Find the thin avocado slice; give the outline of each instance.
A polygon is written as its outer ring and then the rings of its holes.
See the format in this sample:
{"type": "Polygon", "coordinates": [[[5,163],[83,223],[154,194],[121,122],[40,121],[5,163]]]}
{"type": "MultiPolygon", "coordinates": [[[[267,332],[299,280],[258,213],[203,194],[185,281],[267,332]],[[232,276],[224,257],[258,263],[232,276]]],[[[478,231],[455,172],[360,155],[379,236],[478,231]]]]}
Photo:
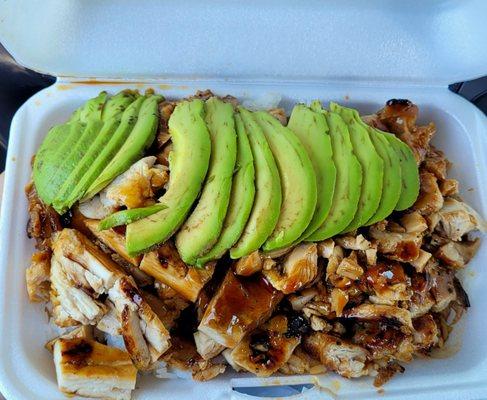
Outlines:
{"type": "Polygon", "coordinates": [[[170,158],[170,175],[169,188],[159,200],[168,207],[148,217],[135,222],[127,226],[126,235],[126,245],[129,255],[135,255],[145,251],[157,244],[166,241],[178,229],[185,219],[200,191],[208,169],[211,149],[211,143],[209,133],[204,118],[204,102],[198,99],[188,101],[182,101],[175,108],[169,120],[169,132],[171,136],[173,148],[170,158]]]}
{"type": "Polygon", "coordinates": [[[358,160],[354,154],[349,132],[346,124],[339,114],[324,111],[318,102],[313,102],[311,106],[313,110],[324,112],[330,130],[330,134],[333,151],[333,158],[337,171],[336,183],[332,206],[328,215],[323,224],[312,234],[306,239],[309,241],[320,241],[331,237],[339,233],[343,232],[353,219],[357,211],[360,197],[362,182],[362,169],[358,160]]]}
{"type": "Polygon", "coordinates": [[[85,173],[73,191],[73,195],[66,201],[73,204],[79,196],[82,200],[92,198],[97,192],[93,190],[91,192],[87,190],[94,181],[111,161],[123,145],[132,131],[138,119],[140,108],[146,97],[139,97],[129,105],[122,115],[120,123],[117,127],[116,131],[109,137],[109,141],[103,148],[93,163],[85,173]]]}
{"type": "Polygon", "coordinates": [[[98,96],[87,101],[79,110],[79,114],[75,113],[73,116],[74,120],[79,117],[79,122],[86,123],[92,120],[98,121],[102,120],[102,115],[106,100],[108,96],[106,91],[101,91],[98,96]]]}
{"type": "Polygon", "coordinates": [[[158,203],[153,205],[145,207],[139,208],[128,209],[119,211],[112,214],[100,221],[99,226],[99,230],[104,230],[109,229],[113,227],[131,224],[136,221],[149,216],[168,207],[164,204],[158,203]]]}
{"type": "Polygon", "coordinates": [[[254,162],[255,172],[255,192],[254,203],[249,218],[241,236],[236,244],[230,251],[230,258],[237,259],[245,256],[260,248],[272,233],[278,221],[282,202],[281,183],[277,166],[272,153],[265,137],[259,125],[254,119],[251,112],[239,106],[239,112],[246,131],[248,136],[254,162]]]}
{"type": "Polygon", "coordinates": [[[48,184],[49,179],[54,175],[63,161],[63,157],[58,157],[57,154],[67,141],[74,143],[77,139],[78,133],[73,128],[72,124],[56,125],[50,130],[41,144],[35,156],[33,167],[33,179],[38,195],[46,204],[50,204],[51,195],[48,184]]]}
{"type": "Polygon", "coordinates": [[[196,260],[196,266],[204,266],[209,261],[221,258],[227,250],[233,246],[242,234],[251,212],[255,194],[255,172],[252,153],[248,137],[242,120],[239,114],[234,114],[237,136],[237,154],[235,171],[232,184],[232,189],[228,209],[220,236],[216,243],[210,251],[196,260]]]}
{"type": "Polygon", "coordinates": [[[56,209],[64,212],[72,206],[84,193],[79,190],[74,190],[84,175],[93,164],[116,130],[120,122],[121,116],[128,105],[134,100],[134,96],[128,92],[121,92],[108,100],[104,108],[102,119],[104,122],[103,126],[86,152],[78,162],[74,169],[63,184],[59,192],[54,199],[53,204],[56,209]]]}
{"type": "Polygon", "coordinates": [[[289,120],[288,126],[298,137],[305,148],[312,162],[316,178],[317,186],[317,202],[313,218],[306,229],[298,240],[299,241],[306,238],[322,225],[328,214],[332,204],[334,190],[336,177],[336,168],[333,162],[331,140],[329,134],[329,129],[324,114],[313,111],[303,104],[299,104],[294,107],[289,120]]]}
{"type": "Polygon", "coordinates": [[[393,134],[379,131],[383,134],[396,153],[398,157],[401,169],[401,194],[395,208],[396,211],[402,211],[412,206],[415,202],[419,194],[420,185],[419,174],[419,170],[413,153],[410,147],[405,143],[394,135],[393,134]]]}
{"type": "Polygon", "coordinates": [[[369,135],[378,153],[383,160],[384,164],[383,187],[381,200],[378,208],[373,216],[367,221],[365,225],[371,225],[388,217],[393,211],[399,199],[401,192],[401,169],[397,154],[395,152],[384,136],[371,127],[368,127],[369,135]]]}
{"type": "Polygon", "coordinates": [[[128,138],[111,161],[90,186],[85,197],[89,198],[100,191],[109,184],[112,180],[125,171],[142,156],[143,152],[151,145],[155,137],[159,119],[158,104],[163,97],[154,95],[144,99],[142,103],[137,121],[133,129],[128,138]]]}
{"type": "Polygon", "coordinates": [[[362,179],[362,185],[358,208],[354,218],[349,225],[345,228],[345,232],[354,230],[364,225],[375,213],[379,207],[383,186],[384,162],[377,152],[367,130],[356,119],[356,110],[344,107],[334,103],[330,103],[330,110],[339,114],[348,126],[349,131],[354,153],[359,161],[363,170],[362,179]]]}
{"type": "Polygon", "coordinates": [[[260,126],[268,142],[277,164],[281,180],[281,185],[283,197],[279,219],[274,230],[263,246],[263,250],[267,252],[286,247],[294,243],[302,234],[309,224],[313,216],[317,201],[317,193],[316,178],[311,161],[304,147],[298,138],[289,128],[282,126],[280,122],[268,113],[263,111],[252,114],[260,126]]]}
{"type": "Polygon", "coordinates": [[[228,208],[236,159],[237,150],[235,124],[233,114],[233,106],[213,96],[205,104],[206,114],[205,119],[211,139],[211,153],[208,171],[200,198],[193,212],[182,226],[175,239],[176,246],[183,261],[190,265],[194,265],[198,257],[204,254],[213,247],[220,235],[228,208]]]}

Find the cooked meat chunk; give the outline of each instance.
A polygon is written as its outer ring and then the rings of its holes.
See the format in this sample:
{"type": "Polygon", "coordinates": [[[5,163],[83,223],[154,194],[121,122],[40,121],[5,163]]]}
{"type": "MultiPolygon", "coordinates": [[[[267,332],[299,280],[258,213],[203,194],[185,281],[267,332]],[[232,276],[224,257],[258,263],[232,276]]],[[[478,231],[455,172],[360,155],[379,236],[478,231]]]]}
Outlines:
{"type": "Polygon", "coordinates": [[[219,375],[224,373],[226,369],[226,365],[222,364],[213,364],[207,361],[200,363],[200,370],[193,372],[192,376],[195,381],[207,381],[213,379],[219,375]]]}
{"type": "Polygon", "coordinates": [[[455,242],[449,242],[439,248],[435,254],[435,257],[451,267],[459,269],[464,267],[475,255],[480,245],[480,241],[477,237],[476,239],[471,241],[455,242]]]}
{"type": "Polygon", "coordinates": [[[318,273],[317,252],[317,245],[313,243],[305,243],[297,246],[287,255],[281,267],[281,272],[278,267],[268,270],[262,272],[269,282],[277,289],[281,291],[285,294],[293,293],[305,287],[314,280],[318,273]]]}
{"type": "Polygon", "coordinates": [[[61,335],[49,341],[45,344],[45,348],[51,352],[55,351],[54,350],[54,346],[57,340],[62,339],[67,339],[65,340],[80,338],[78,339],[94,340],[93,333],[93,327],[88,325],[81,325],[68,332],[61,335]]]}
{"type": "Polygon", "coordinates": [[[326,366],[329,369],[347,378],[355,378],[369,374],[368,363],[368,359],[370,356],[367,350],[360,346],[351,343],[347,341],[325,333],[316,332],[304,338],[304,349],[326,366]]]}
{"type": "Polygon", "coordinates": [[[237,275],[245,276],[249,276],[262,270],[263,264],[263,260],[258,250],[256,250],[247,256],[240,258],[235,264],[235,271],[237,275]]]}
{"type": "Polygon", "coordinates": [[[149,156],[141,159],[132,165],[129,169],[119,176],[103,190],[101,200],[104,200],[103,193],[106,197],[105,206],[124,206],[128,208],[132,208],[143,207],[154,203],[154,199],[156,191],[164,186],[169,181],[169,176],[166,168],[161,165],[155,165],[156,157],[149,156]]]}
{"type": "Polygon", "coordinates": [[[440,223],[440,227],[447,237],[455,241],[460,241],[465,234],[475,230],[485,231],[486,225],[478,213],[465,203],[451,198],[447,198],[444,203],[443,207],[439,211],[440,223]]]}
{"type": "Polygon", "coordinates": [[[97,329],[110,335],[121,335],[122,331],[121,322],[119,318],[119,314],[116,309],[114,304],[110,300],[106,300],[105,305],[107,308],[107,310],[96,326],[97,329]]]}
{"type": "Polygon", "coordinates": [[[438,343],[439,339],[439,329],[435,321],[434,317],[430,314],[426,314],[418,318],[413,319],[414,332],[413,333],[415,349],[422,352],[429,350],[438,343]]]}
{"type": "Polygon", "coordinates": [[[413,329],[410,311],[394,306],[385,305],[369,304],[365,304],[365,303],[345,311],[343,316],[350,318],[357,318],[358,320],[371,321],[378,321],[383,319],[397,321],[405,327],[411,330],[413,329]]]}
{"type": "Polygon", "coordinates": [[[256,275],[246,278],[236,276],[233,272],[229,270],[224,280],[208,305],[198,328],[200,330],[217,342],[227,347],[233,348],[241,341],[243,337],[271,315],[275,307],[283,297],[282,293],[274,289],[262,276],[256,275]]]}
{"type": "Polygon", "coordinates": [[[302,375],[307,373],[315,375],[317,374],[321,374],[326,372],[326,367],[317,360],[312,357],[307,353],[299,346],[298,346],[293,353],[286,364],[283,365],[278,372],[289,375],[297,374],[302,375]]]}
{"type": "Polygon", "coordinates": [[[288,298],[294,311],[301,311],[307,303],[309,303],[314,297],[318,295],[318,290],[312,286],[311,288],[307,288],[300,292],[295,294],[291,294],[288,298]]]}
{"type": "MultiPolygon", "coordinates": [[[[156,281],[154,285],[157,292],[157,296],[159,300],[163,303],[164,307],[164,315],[160,316],[161,320],[168,330],[172,329],[175,324],[176,319],[180,316],[181,312],[189,306],[190,302],[181,296],[180,294],[170,287],[160,282],[156,281]]],[[[150,297],[145,296],[146,299],[153,309],[154,309],[151,295],[150,297]]]]}
{"type": "Polygon", "coordinates": [[[112,202],[108,201],[106,198],[106,193],[102,191],[100,194],[96,195],[90,199],[79,203],[79,207],[78,207],[80,214],[86,218],[91,219],[100,220],[104,218],[118,210],[118,206],[112,202]]]}
{"type": "Polygon", "coordinates": [[[364,272],[363,268],[359,265],[356,252],[352,251],[348,257],[342,259],[339,264],[336,270],[336,274],[340,276],[348,278],[354,280],[360,279],[364,272]]]}
{"type": "Polygon", "coordinates": [[[391,259],[403,262],[410,262],[415,260],[419,257],[422,240],[422,236],[417,233],[395,233],[387,230],[383,231],[380,230],[375,227],[370,227],[369,232],[370,236],[377,242],[378,248],[378,252],[385,255],[391,259]]]}
{"type": "Polygon", "coordinates": [[[374,303],[379,304],[394,305],[399,301],[404,301],[409,300],[411,296],[411,292],[408,287],[408,279],[401,264],[396,262],[391,263],[380,263],[367,269],[365,277],[365,281],[373,294],[370,296],[370,300],[374,303]]]}
{"type": "Polygon", "coordinates": [[[51,254],[47,251],[39,251],[34,253],[31,258],[31,265],[26,270],[26,281],[29,298],[31,302],[44,302],[49,300],[50,294],[49,295],[50,287],[50,262],[51,254]]]}
{"type": "Polygon", "coordinates": [[[439,187],[440,185],[440,190],[443,196],[448,197],[446,196],[450,196],[457,195],[459,191],[459,182],[455,179],[446,179],[442,181],[441,181],[439,187]]]}
{"type": "Polygon", "coordinates": [[[318,243],[317,246],[318,255],[323,258],[328,259],[332,256],[335,245],[335,243],[332,239],[328,239],[326,240],[318,243]]]}
{"type": "Polygon", "coordinates": [[[405,368],[396,362],[389,362],[384,366],[380,367],[376,376],[373,383],[375,387],[381,387],[391,379],[395,374],[400,373],[404,373],[405,368]]]}
{"type": "Polygon", "coordinates": [[[439,312],[445,309],[450,303],[456,299],[456,293],[454,281],[454,273],[440,266],[436,263],[431,263],[427,269],[427,271],[431,284],[431,292],[435,300],[435,303],[431,311],[439,312]]]}
{"type": "Polygon", "coordinates": [[[196,346],[197,351],[201,356],[205,360],[209,360],[215,357],[223,351],[225,347],[215,341],[207,335],[200,331],[194,332],[194,338],[196,346]]]}
{"type": "Polygon", "coordinates": [[[449,163],[445,156],[443,152],[437,149],[433,146],[431,146],[428,152],[422,165],[423,170],[431,172],[440,182],[446,179],[447,168],[449,167],[449,163]]]}
{"type": "Polygon", "coordinates": [[[131,396],[131,391],[135,389],[137,371],[134,367],[127,353],[119,349],[106,346],[91,340],[77,338],[77,339],[58,339],[54,346],[54,360],[59,389],[65,394],[107,399],[130,400],[131,396]]]}
{"type": "Polygon", "coordinates": [[[444,200],[441,192],[438,186],[437,179],[434,174],[423,170],[420,174],[420,192],[418,198],[412,208],[417,211],[422,215],[426,215],[434,213],[440,210],[443,206],[444,200]]]}
{"type": "Polygon", "coordinates": [[[366,348],[371,353],[371,358],[383,362],[387,362],[395,360],[407,362],[411,361],[413,356],[414,350],[412,336],[403,332],[396,325],[381,321],[374,321],[357,325],[356,330],[352,339],[354,343],[366,348]]]}
{"type": "Polygon", "coordinates": [[[142,258],[141,256],[137,256],[133,257],[129,255],[126,249],[125,240],[125,236],[113,229],[101,230],[98,229],[99,221],[97,220],[88,219],[85,221],[85,225],[89,230],[97,239],[114,252],[116,253],[126,261],[131,264],[137,266],[139,265],[142,258]]]}
{"type": "Polygon", "coordinates": [[[413,211],[404,215],[401,219],[401,224],[405,229],[407,233],[420,233],[425,232],[428,228],[427,222],[423,216],[419,213],[417,211],[413,211]]]}
{"type": "Polygon", "coordinates": [[[409,309],[412,318],[416,318],[425,314],[430,311],[435,303],[433,296],[430,291],[431,287],[430,284],[431,284],[430,280],[426,278],[424,274],[420,273],[414,273],[411,278],[411,288],[413,293],[410,300],[409,305],[409,309]]]}
{"type": "Polygon", "coordinates": [[[202,268],[195,268],[187,266],[181,259],[177,250],[173,243],[168,241],[161,246],[155,251],[151,252],[145,254],[139,268],[149,275],[169,286],[190,301],[195,302],[199,293],[205,284],[209,281],[213,274],[215,267],[215,262],[209,263],[202,268]]]}
{"type": "Polygon", "coordinates": [[[114,303],[119,315],[121,322],[121,329],[126,347],[134,363],[138,369],[147,369],[151,363],[157,360],[170,346],[169,337],[169,333],[159,318],[144,299],[131,277],[120,277],[109,291],[109,298],[114,303]]]}
{"type": "Polygon", "coordinates": [[[420,249],[418,258],[414,261],[410,261],[410,264],[415,268],[417,272],[423,272],[425,268],[425,267],[431,258],[432,254],[422,249],[420,249]]]}
{"type": "Polygon", "coordinates": [[[361,234],[354,236],[342,236],[337,238],[336,241],[338,245],[345,249],[352,250],[360,250],[364,251],[372,248],[373,247],[370,241],[369,241],[361,234]]]}
{"type": "Polygon", "coordinates": [[[31,182],[26,185],[25,190],[28,202],[28,208],[29,218],[27,226],[27,237],[36,239],[36,248],[39,250],[49,250],[51,243],[51,239],[54,233],[60,231],[62,228],[60,217],[53,208],[46,205],[42,201],[38,196],[33,182],[31,182]]]}
{"type": "Polygon", "coordinates": [[[331,311],[335,312],[336,316],[339,317],[342,315],[342,312],[349,300],[349,298],[348,294],[344,290],[337,288],[333,288],[331,291],[330,295],[331,311]]]}
{"type": "Polygon", "coordinates": [[[295,337],[288,334],[288,321],[286,317],[282,315],[277,315],[261,327],[242,340],[232,351],[231,356],[235,363],[246,370],[260,377],[266,377],[271,375],[284,365],[289,359],[295,348],[300,342],[300,337],[295,337]]]}

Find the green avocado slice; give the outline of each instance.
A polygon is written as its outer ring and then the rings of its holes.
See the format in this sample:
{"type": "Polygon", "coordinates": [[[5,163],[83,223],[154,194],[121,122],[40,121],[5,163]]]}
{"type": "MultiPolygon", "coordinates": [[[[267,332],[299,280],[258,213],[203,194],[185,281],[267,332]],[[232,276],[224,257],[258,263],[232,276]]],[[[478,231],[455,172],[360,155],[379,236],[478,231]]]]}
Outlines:
{"type": "Polygon", "coordinates": [[[109,141],[102,149],[98,156],[85,173],[76,186],[73,192],[77,196],[71,196],[67,201],[74,205],[79,192],[81,200],[89,199],[94,196],[97,192],[93,187],[91,192],[88,189],[104,169],[111,161],[125,142],[132,131],[138,119],[138,116],[141,106],[146,97],[139,97],[129,105],[122,115],[120,123],[113,134],[108,137],[109,141]]]}
{"type": "Polygon", "coordinates": [[[57,153],[61,154],[61,150],[68,141],[74,143],[78,137],[77,128],[75,131],[74,127],[82,129],[75,121],[73,124],[59,125],[52,127],[41,144],[35,156],[33,167],[33,179],[38,195],[46,204],[50,204],[52,197],[48,184],[49,180],[56,172],[64,160],[63,157],[59,157],[57,153]]]}
{"type": "Polygon", "coordinates": [[[339,114],[348,126],[349,131],[354,153],[359,161],[363,170],[362,179],[362,185],[358,208],[354,218],[344,231],[346,232],[354,230],[364,225],[375,213],[379,206],[382,195],[384,167],[384,162],[377,152],[367,130],[356,120],[357,112],[355,110],[341,106],[335,103],[330,103],[330,110],[339,114]]]}
{"type": "Polygon", "coordinates": [[[128,209],[119,211],[112,214],[100,221],[99,226],[99,230],[104,230],[109,229],[113,227],[131,224],[136,221],[149,216],[157,212],[167,208],[167,205],[158,203],[153,205],[145,207],[139,208],[128,209]]]}
{"type": "Polygon", "coordinates": [[[103,118],[107,118],[104,123],[100,131],[83,156],[78,161],[76,166],[62,185],[60,190],[53,202],[54,207],[59,211],[64,212],[68,209],[84,194],[80,189],[76,190],[75,189],[84,175],[94,163],[119,125],[122,114],[128,105],[134,100],[134,96],[126,92],[121,92],[108,100],[105,106],[103,114],[103,118]]]}
{"type": "Polygon", "coordinates": [[[89,198],[103,189],[114,179],[125,171],[142,156],[143,152],[151,145],[155,137],[159,120],[158,104],[163,97],[154,95],[146,98],[142,103],[137,121],[132,131],[127,139],[111,161],[103,170],[101,173],[90,186],[84,198],[89,198]]]}
{"type": "Polygon", "coordinates": [[[342,118],[336,113],[323,111],[320,102],[313,102],[311,106],[313,110],[323,112],[325,116],[330,130],[330,134],[333,151],[333,158],[337,171],[336,182],[332,206],[328,215],[323,224],[312,234],[307,239],[307,241],[320,241],[331,237],[344,231],[353,219],[357,211],[360,197],[362,182],[362,168],[357,158],[354,154],[349,132],[347,126],[342,118]]]}
{"type": "Polygon", "coordinates": [[[188,101],[182,101],[175,108],[169,120],[169,132],[171,136],[173,148],[170,158],[170,175],[169,188],[159,201],[168,207],[148,217],[135,222],[127,226],[126,237],[126,245],[129,255],[135,255],[145,251],[157,244],[166,241],[178,229],[185,219],[200,191],[208,169],[211,150],[211,143],[209,133],[204,118],[204,102],[198,99],[188,101]]]}
{"type": "Polygon", "coordinates": [[[415,202],[419,194],[420,185],[419,174],[419,170],[413,153],[410,147],[405,143],[394,135],[393,134],[379,131],[383,134],[396,153],[398,157],[401,170],[401,193],[398,201],[395,207],[395,211],[402,211],[412,206],[415,202]]]}
{"type": "Polygon", "coordinates": [[[103,91],[104,92],[100,92],[98,96],[89,100],[79,109],[79,113],[74,113],[71,120],[78,120],[83,123],[87,123],[92,120],[101,121],[105,103],[108,97],[107,92],[103,91]]]}
{"type": "Polygon", "coordinates": [[[196,266],[203,266],[209,261],[221,258],[227,250],[233,246],[242,234],[251,212],[255,194],[255,172],[252,153],[248,137],[241,117],[238,113],[234,115],[237,135],[237,153],[235,173],[233,178],[232,189],[230,197],[229,206],[220,236],[217,242],[209,252],[197,259],[196,266]]]}
{"type": "Polygon", "coordinates": [[[260,248],[272,233],[278,221],[282,201],[281,184],[278,169],[270,148],[260,127],[254,119],[251,112],[239,106],[239,111],[249,140],[254,162],[255,172],[255,196],[250,215],[242,234],[238,241],[230,251],[230,255],[232,259],[237,259],[245,256],[260,248]]]}
{"type": "Polygon", "coordinates": [[[206,112],[205,120],[210,134],[211,144],[211,156],[207,175],[200,198],[195,208],[181,228],[175,239],[176,246],[182,259],[186,264],[194,265],[198,257],[204,254],[213,247],[220,235],[228,208],[236,159],[236,136],[232,105],[212,96],[205,104],[206,112]]]}
{"type": "Polygon", "coordinates": [[[286,247],[294,243],[302,234],[308,226],[313,216],[317,201],[317,193],[316,178],[311,161],[304,147],[298,138],[289,128],[285,127],[275,118],[268,113],[263,111],[252,114],[260,126],[268,142],[277,164],[281,180],[281,185],[283,197],[279,218],[274,230],[263,246],[263,250],[267,252],[286,247]]]}
{"type": "MultiPolygon", "coordinates": [[[[384,163],[383,185],[381,201],[380,200],[379,206],[374,215],[367,221],[365,225],[371,225],[388,217],[393,211],[399,199],[401,192],[401,170],[399,160],[397,155],[385,137],[385,136],[378,132],[373,128],[363,123],[363,125],[367,128],[370,137],[379,155],[382,159],[384,163]]],[[[361,121],[360,117],[357,114],[356,118],[361,121]]]]}
{"type": "Polygon", "coordinates": [[[298,242],[305,239],[321,226],[328,214],[332,204],[334,190],[336,177],[336,168],[333,162],[331,140],[329,134],[329,129],[324,114],[313,111],[305,105],[299,104],[294,107],[289,120],[288,126],[298,137],[305,148],[312,162],[317,182],[317,202],[313,218],[306,229],[298,240],[298,242]]]}

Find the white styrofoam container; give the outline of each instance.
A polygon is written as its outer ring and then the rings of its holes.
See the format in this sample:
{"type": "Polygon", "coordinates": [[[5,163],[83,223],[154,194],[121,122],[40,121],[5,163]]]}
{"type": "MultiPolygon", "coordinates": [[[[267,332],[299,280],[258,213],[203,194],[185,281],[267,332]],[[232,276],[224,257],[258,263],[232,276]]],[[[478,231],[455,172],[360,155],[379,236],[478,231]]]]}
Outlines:
{"type": "MultiPolygon", "coordinates": [[[[203,5],[195,2],[146,2],[142,8],[135,0],[122,2],[34,1],[8,1],[0,3],[0,39],[17,59],[25,65],[60,76],[56,84],[30,98],[16,114],[11,127],[0,230],[0,390],[7,399],[55,400],[65,398],[57,389],[51,355],[43,349],[44,343],[51,338],[43,306],[30,304],[26,295],[24,271],[30,260],[34,244],[26,237],[27,207],[23,189],[30,177],[30,160],[50,126],[65,120],[76,107],[103,89],[113,93],[126,86],[143,90],[150,87],[170,98],[180,98],[200,89],[210,88],[218,94],[231,94],[241,99],[256,99],[275,94],[283,96],[281,104],[288,110],[294,102],[316,99],[340,102],[357,108],[363,113],[375,112],[389,98],[409,98],[420,107],[420,122],[434,121],[438,127],[433,143],[444,151],[453,164],[450,175],[460,181],[462,197],[485,216],[487,211],[487,124],[485,116],[467,101],[448,91],[446,84],[487,73],[487,47],[483,41],[487,36],[486,1],[403,1],[399,4],[380,0],[360,4],[312,1],[305,4],[282,1],[248,2],[244,5],[231,1],[203,5]],[[89,76],[105,79],[94,84],[89,76]]],[[[455,328],[443,358],[418,360],[406,365],[406,372],[386,385],[380,398],[451,399],[487,398],[487,342],[484,337],[484,311],[487,305],[484,286],[487,282],[487,247],[484,242],[462,280],[472,302],[472,308],[455,328]]],[[[147,376],[140,376],[134,398],[139,399],[203,399],[253,398],[236,392],[231,388],[312,383],[315,387],[294,398],[370,399],[379,396],[369,378],[349,381],[332,374],[320,377],[276,377],[261,379],[235,374],[204,383],[179,380],[160,380],[147,376]]],[[[288,388],[273,391],[274,396],[293,392],[288,388]]]]}

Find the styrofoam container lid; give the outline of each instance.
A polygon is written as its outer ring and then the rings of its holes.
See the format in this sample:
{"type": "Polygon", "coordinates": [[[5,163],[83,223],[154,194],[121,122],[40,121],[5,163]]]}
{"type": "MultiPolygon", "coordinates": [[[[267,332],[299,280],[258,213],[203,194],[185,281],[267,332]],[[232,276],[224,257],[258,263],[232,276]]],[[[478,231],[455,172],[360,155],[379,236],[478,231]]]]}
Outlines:
{"type": "Polygon", "coordinates": [[[397,1],[384,0],[354,1],[350,0],[293,2],[280,0],[249,1],[219,0],[208,2],[193,0],[173,2],[127,0],[123,1],[29,0],[5,0],[0,5],[0,40],[21,64],[39,71],[59,76],[136,79],[189,78],[340,80],[403,82],[444,85],[486,74],[487,0],[439,1],[409,0],[397,1]]]}

